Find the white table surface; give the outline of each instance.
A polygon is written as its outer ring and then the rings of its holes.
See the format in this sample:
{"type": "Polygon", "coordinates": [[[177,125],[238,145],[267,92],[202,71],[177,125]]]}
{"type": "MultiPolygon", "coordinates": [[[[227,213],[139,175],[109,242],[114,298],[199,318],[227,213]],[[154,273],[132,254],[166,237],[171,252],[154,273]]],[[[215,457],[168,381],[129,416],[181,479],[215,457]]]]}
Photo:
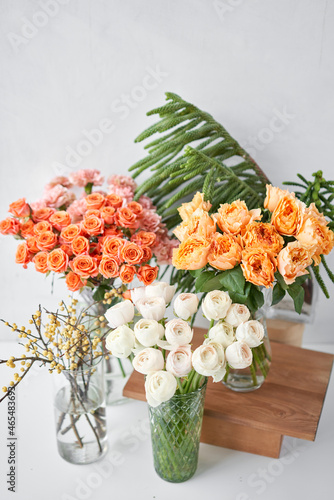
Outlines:
{"type": "MultiPolygon", "coordinates": [[[[323,500],[332,499],[334,436],[334,383],[333,376],[329,385],[315,443],[288,437],[284,438],[280,459],[273,459],[204,444],[200,445],[199,465],[195,476],[187,482],[180,484],[171,484],[163,481],[156,474],[153,467],[146,403],[135,401],[119,406],[108,407],[109,452],[99,463],[82,466],[71,465],[59,457],[56,446],[52,393],[52,376],[43,369],[36,369],[17,390],[16,399],[16,460],[16,494],[7,491],[6,476],[8,471],[7,424],[7,400],[0,404],[0,500],[12,499],[23,500],[95,500],[125,500],[129,499],[144,500],[186,499],[201,500],[208,498],[232,500],[251,500],[261,498],[268,500],[296,499],[311,500],[318,498],[323,500]]],[[[0,345],[2,360],[17,351],[16,343],[3,341],[0,345]]],[[[334,353],[334,344],[304,346],[317,350],[334,353]]],[[[1,386],[8,382],[4,367],[0,367],[1,386]]]]}

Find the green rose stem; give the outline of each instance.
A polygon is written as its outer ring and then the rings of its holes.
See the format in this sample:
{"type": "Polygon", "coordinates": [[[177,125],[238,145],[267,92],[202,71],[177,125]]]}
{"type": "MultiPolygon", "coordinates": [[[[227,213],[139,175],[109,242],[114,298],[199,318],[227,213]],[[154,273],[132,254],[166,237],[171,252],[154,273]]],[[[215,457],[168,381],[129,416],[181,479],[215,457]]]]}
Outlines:
{"type": "Polygon", "coordinates": [[[252,364],[250,366],[250,370],[252,378],[253,384],[255,386],[257,385],[256,368],[255,359],[253,358],[252,364]]]}
{"type": "Polygon", "coordinates": [[[226,382],[230,371],[230,368],[228,364],[226,366],[226,370],[223,381],[226,382]]]}
{"type": "Polygon", "coordinates": [[[178,387],[179,393],[182,394],[184,393],[183,390],[182,384],[181,383],[180,378],[176,377],[176,379],[178,387]]]}
{"type": "Polygon", "coordinates": [[[267,372],[264,366],[263,360],[260,359],[258,353],[257,348],[254,348],[253,351],[253,355],[254,359],[259,367],[265,379],[267,376],[267,372]]]}
{"type": "Polygon", "coordinates": [[[185,387],[184,392],[185,393],[191,392],[190,391],[190,386],[193,378],[196,372],[193,368],[188,377],[188,380],[185,387]]]}
{"type": "Polygon", "coordinates": [[[127,377],[126,376],[126,374],[121,360],[119,360],[121,359],[117,357],[117,360],[122,373],[123,378],[127,377]]]}

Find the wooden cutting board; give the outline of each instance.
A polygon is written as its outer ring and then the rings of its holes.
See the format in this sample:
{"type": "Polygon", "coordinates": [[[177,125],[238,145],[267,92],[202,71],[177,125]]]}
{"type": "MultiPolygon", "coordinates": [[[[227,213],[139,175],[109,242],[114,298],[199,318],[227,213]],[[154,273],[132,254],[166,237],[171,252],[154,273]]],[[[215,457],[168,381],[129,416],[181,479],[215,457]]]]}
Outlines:
{"type": "MultiPolygon", "coordinates": [[[[237,393],[228,389],[221,383],[215,383],[209,378],[206,396],[201,441],[205,443],[276,458],[280,455],[282,440],[284,435],[309,440],[315,439],[332,367],[334,355],[272,342],[272,364],[268,377],[260,389],[249,393],[237,393]]],[[[134,371],[124,389],[123,394],[127,397],[145,401],[144,376],[134,371]]],[[[194,347],[203,341],[203,331],[196,329],[194,341],[194,347]]]]}

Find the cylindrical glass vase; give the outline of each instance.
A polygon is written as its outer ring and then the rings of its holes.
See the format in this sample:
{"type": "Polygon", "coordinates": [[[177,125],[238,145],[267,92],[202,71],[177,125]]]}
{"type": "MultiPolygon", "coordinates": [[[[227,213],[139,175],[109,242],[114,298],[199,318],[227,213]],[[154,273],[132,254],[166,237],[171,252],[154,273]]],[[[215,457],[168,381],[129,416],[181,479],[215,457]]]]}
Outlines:
{"type": "Polygon", "coordinates": [[[154,465],[157,474],[163,479],[169,482],[178,483],[183,482],[191,478],[195,473],[197,468],[199,448],[204,406],[204,402],[207,383],[207,378],[199,389],[190,393],[174,396],[169,400],[156,407],[149,406],[150,423],[154,465]]]}
{"type": "Polygon", "coordinates": [[[57,442],[59,454],[68,462],[76,464],[86,464],[94,462],[102,457],[107,452],[107,436],[106,415],[103,364],[101,360],[92,367],[85,366],[77,370],[64,370],[59,374],[53,374],[55,387],[54,404],[57,442]]]}
{"type": "Polygon", "coordinates": [[[258,347],[251,348],[253,357],[252,363],[250,367],[242,369],[234,369],[228,366],[223,382],[229,389],[240,392],[249,392],[260,388],[268,375],[271,363],[271,349],[266,324],[266,320],[264,316],[260,316],[255,318],[264,326],[264,335],[262,343],[258,347]]]}

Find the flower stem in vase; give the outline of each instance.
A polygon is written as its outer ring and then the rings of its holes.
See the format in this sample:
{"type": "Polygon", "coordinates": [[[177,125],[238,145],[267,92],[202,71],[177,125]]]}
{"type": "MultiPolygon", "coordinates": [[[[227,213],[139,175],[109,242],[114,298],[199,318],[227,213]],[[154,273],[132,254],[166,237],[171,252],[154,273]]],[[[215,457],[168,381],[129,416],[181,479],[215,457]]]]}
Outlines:
{"type": "Polygon", "coordinates": [[[253,384],[253,386],[257,386],[258,381],[257,383],[256,370],[256,365],[254,357],[252,363],[250,366],[250,370],[252,378],[253,384]]]}
{"type": "Polygon", "coordinates": [[[258,350],[258,348],[253,348],[252,350],[254,359],[259,367],[264,377],[266,378],[267,375],[267,371],[264,364],[264,360],[265,358],[260,359],[261,353],[261,349],[258,350]],[[260,353],[260,357],[259,355],[260,353]]]}

